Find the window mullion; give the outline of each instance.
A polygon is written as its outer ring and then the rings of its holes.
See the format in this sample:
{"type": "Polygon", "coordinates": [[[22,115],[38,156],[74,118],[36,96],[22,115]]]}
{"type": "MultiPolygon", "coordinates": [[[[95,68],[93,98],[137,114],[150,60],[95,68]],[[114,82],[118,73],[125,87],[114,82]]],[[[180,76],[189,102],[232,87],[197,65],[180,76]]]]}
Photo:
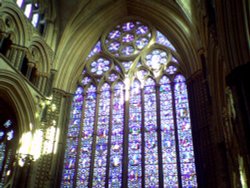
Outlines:
{"type": "Polygon", "coordinates": [[[141,157],[142,163],[142,187],[145,187],[145,137],[144,132],[145,134],[145,127],[144,129],[145,124],[144,119],[144,109],[145,111],[144,103],[145,105],[144,100],[144,94],[143,89],[140,89],[141,95],[141,134],[142,142],[141,151],[142,159],[141,157]]]}
{"type": "MultiPolygon", "coordinates": [[[[124,98],[125,102],[124,109],[124,129],[123,146],[123,155],[122,178],[122,188],[127,188],[128,186],[128,142],[129,126],[128,127],[129,119],[129,100],[125,100],[125,97],[124,98]]],[[[128,90],[124,90],[124,96],[128,96],[126,92],[131,92],[128,90]]]]}
{"type": "Polygon", "coordinates": [[[110,102],[109,119],[109,124],[108,139],[107,156],[106,170],[106,174],[105,187],[108,188],[109,186],[109,174],[110,164],[110,160],[111,144],[111,138],[113,125],[112,122],[113,117],[112,113],[113,115],[113,111],[112,109],[114,108],[110,108],[113,106],[113,102],[114,94],[113,90],[109,90],[111,91],[110,102]]]}
{"type": "Polygon", "coordinates": [[[164,187],[163,176],[164,172],[163,171],[162,154],[162,143],[161,130],[161,126],[160,109],[160,97],[159,90],[160,86],[158,83],[155,88],[156,88],[156,105],[157,121],[157,132],[158,144],[157,148],[158,146],[158,153],[159,161],[158,159],[159,173],[159,187],[164,187]]]}
{"type": "Polygon", "coordinates": [[[96,91],[97,97],[96,97],[95,114],[94,127],[93,136],[92,147],[91,147],[92,149],[90,165],[89,180],[88,179],[89,185],[88,183],[89,187],[92,187],[93,185],[94,169],[95,157],[96,145],[97,129],[98,118],[99,110],[100,93],[99,91],[96,91]]]}

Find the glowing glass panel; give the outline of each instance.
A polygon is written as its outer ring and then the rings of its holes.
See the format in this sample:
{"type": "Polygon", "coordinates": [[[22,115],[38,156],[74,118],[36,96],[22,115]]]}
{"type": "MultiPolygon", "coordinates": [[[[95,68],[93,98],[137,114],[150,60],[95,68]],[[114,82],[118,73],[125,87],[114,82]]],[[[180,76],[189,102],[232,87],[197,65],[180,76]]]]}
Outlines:
{"type": "Polygon", "coordinates": [[[31,13],[32,8],[32,4],[28,4],[25,6],[25,10],[24,13],[27,18],[29,18],[31,13]]]}
{"type": "Polygon", "coordinates": [[[111,97],[110,90],[110,86],[106,83],[102,86],[101,90],[99,102],[98,120],[97,127],[96,146],[95,151],[94,168],[93,183],[92,187],[105,187],[106,169],[107,163],[108,143],[109,127],[110,107],[110,95],[111,97]]]}
{"type": "Polygon", "coordinates": [[[64,174],[62,178],[62,187],[73,187],[73,185],[75,173],[76,157],[78,148],[79,141],[80,127],[82,114],[83,96],[83,89],[80,87],[78,87],[73,98],[72,106],[71,110],[70,121],[68,129],[66,147],[64,159],[64,166],[63,170],[64,174]]]}
{"type": "Polygon", "coordinates": [[[92,85],[88,88],[85,101],[84,111],[84,115],[82,121],[83,127],[81,133],[81,139],[80,150],[78,167],[77,180],[77,186],[82,187],[87,187],[89,182],[88,182],[90,171],[90,164],[91,159],[94,128],[95,117],[96,101],[96,87],[92,85]]]}
{"type": "Polygon", "coordinates": [[[36,14],[33,14],[32,19],[32,25],[35,27],[37,27],[38,22],[39,18],[39,14],[38,13],[34,13],[36,14]]]}
{"type": "Polygon", "coordinates": [[[91,72],[97,74],[97,75],[101,75],[105,72],[109,70],[110,62],[108,59],[100,57],[101,58],[96,59],[95,61],[91,62],[90,67],[91,65],[91,72]]]}
{"type": "Polygon", "coordinates": [[[177,163],[176,148],[175,133],[174,122],[173,113],[172,92],[171,88],[170,81],[167,77],[168,76],[163,76],[160,81],[160,111],[161,123],[162,155],[163,170],[164,180],[164,187],[178,187],[178,182],[177,163]]]}
{"type": "Polygon", "coordinates": [[[131,88],[130,95],[129,116],[129,122],[128,126],[129,128],[129,132],[128,141],[129,139],[128,148],[128,187],[134,188],[135,187],[141,187],[142,181],[142,170],[141,157],[142,159],[141,152],[142,141],[141,134],[141,125],[142,121],[141,106],[141,97],[140,82],[137,80],[135,80],[131,88]]]}
{"type": "Polygon", "coordinates": [[[146,58],[146,63],[149,67],[154,69],[158,69],[163,65],[167,64],[167,53],[164,51],[159,49],[155,49],[150,52],[150,53],[146,55],[145,60],[146,58]]]}
{"type": "Polygon", "coordinates": [[[158,153],[157,124],[156,103],[156,96],[155,81],[150,78],[146,80],[144,88],[144,131],[145,129],[144,135],[145,149],[144,147],[145,159],[145,186],[148,187],[159,187],[159,178],[158,157],[158,153]]]}
{"type": "Polygon", "coordinates": [[[23,0],[17,0],[16,3],[19,7],[21,7],[23,3],[23,0]]]}
{"type": "Polygon", "coordinates": [[[177,51],[176,50],[172,44],[170,42],[165,36],[165,34],[164,36],[161,32],[157,31],[156,42],[169,48],[173,50],[173,51],[177,51]]]}
{"type": "Polygon", "coordinates": [[[106,45],[109,52],[113,55],[117,57],[129,57],[129,56],[137,54],[148,45],[152,37],[150,30],[148,26],[141,22],[135,21],[128,21],[128,22],[121,24],[117,26],[106,36],[105,45],[106,45]]]}
{"type": "Polygon", "coordinates": [[[102,42],[98,41],[94,48],[93,48],[87,58],[88,59],[97,54],[101,51],[101,43],[102,42]]]}
{"type": "Polygon", "coordinates": [[[175,91],[176,115],[178,131],[179,149],[180,160],[181,170],[181,175],[182,183],[183,187],[197,187],[196,173],[195,166],[193,147],[192,135],[191,130],[190,116],[189,109],[187,91],[187,87],[185,82],[185,78],[181,75],[177,75],[174,81],[175,81],[174,89],[175,91]]]}
{"type": "Polygon", "coordinates": [[[116,84],[114,88],[112,112],[112,128],[111,137],[110,156],[109,177],[109,187],[121,187],[122,172],[123,148],[123,144],[124,124],[124,93],[123,88],[124,90],[124,85],[120,82],[116,84]]]}
{"type": "Polygon", "coordinates": [[[192,138],[186,86],[184,77],[176,74],[180,72],[179,66],[175,66],[177,61],[169,49],[176,50],[165,36],[157,31],[156,45],[152,44],[150,51],[146,54],[138,54],[150,43],[154,43],[151,39],[151,28],[141,22],[135,21],[128,21],[117,26],[100,41],[96,45],[89,54],[82,76],[81,85],[85,89],[78,88],[73,99],[70,122],[68,129],[63,174],[62,187],[143,187],[197,187],[192,138]],[[160,180],[159,176],[163,176],[163,184],[160,180]],[[172,55],[171,64],[167,64],[172,55]],[[124,81],[127,87],[119,81],[124,81]],[[164,75],[160,75],[163,70],[164,75]]]}

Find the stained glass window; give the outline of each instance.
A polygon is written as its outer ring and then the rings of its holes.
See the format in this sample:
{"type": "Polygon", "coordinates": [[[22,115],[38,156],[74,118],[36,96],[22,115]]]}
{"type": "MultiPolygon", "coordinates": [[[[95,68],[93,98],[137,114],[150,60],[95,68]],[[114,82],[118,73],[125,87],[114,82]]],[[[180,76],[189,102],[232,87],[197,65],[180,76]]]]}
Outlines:
{"type": "Polygon", "coordinates": [[[0,187],[3,187],[13,174],[13,162],[15,158],[15,151],[17,144],[17,136],[16,123],[16,119],[14,110],[10,107],[8,103],[0,98],[0,187]]]}
{"type": "Polygon", "coordinates": [[[43,12],[40,8],[40,4],[32,2],[33,1],[27,0],[16,0],[16,3],[18,7],[22,10],[24,14],[31,23],[35,28],[39,28],[39,23],[40,25],[44,24],[44,19],[42,20],[43,16],[44,18],[44,14],[43,12]]]}
{"type": "Polygon", "coordinates": [[[82,72],[82,76],[73,98],[66,142],[61,187],[149,187],[153,188],[160,187],[197,187],[195,164],[192,137],[186,81],[180,70],[180,65],[172,53],[176,54],[176,50],[168,39],[154,27],[143,21],[128,20],[116,26],[108,33],[101,38],[93,48],[85,61],[86,65],[82,72]]]}

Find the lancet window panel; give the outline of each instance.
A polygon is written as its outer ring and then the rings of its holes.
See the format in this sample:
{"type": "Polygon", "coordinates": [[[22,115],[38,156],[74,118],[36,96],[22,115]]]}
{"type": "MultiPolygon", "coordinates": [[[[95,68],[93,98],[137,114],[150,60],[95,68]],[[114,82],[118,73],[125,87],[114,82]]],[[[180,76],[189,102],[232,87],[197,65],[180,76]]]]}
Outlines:
{"type": "Polygon", "coordinates": [[[181,73],[178,60],[176,50],[169,40],[159,31],[146,21],[127,20],[102,36],[101,40],[97,42],[86,59],[86,65],[82,73],[82,78],[75,92],[72,103],[70,121],[66,138],[66,145],[61,183],[61,187],[172,187],[197,187],[194,153],[193,148],[187,89],[185,78],[181,73]]]}

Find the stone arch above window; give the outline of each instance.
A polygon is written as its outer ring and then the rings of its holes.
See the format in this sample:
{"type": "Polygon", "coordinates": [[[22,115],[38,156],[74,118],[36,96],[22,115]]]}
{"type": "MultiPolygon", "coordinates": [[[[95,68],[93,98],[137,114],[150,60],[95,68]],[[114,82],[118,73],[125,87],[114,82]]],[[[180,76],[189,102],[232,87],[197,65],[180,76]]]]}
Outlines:
{"type": "Polygon", "coordinates": [[[66,187],[159,187],[197,187],[196,175],[190,119],[186,84],[177,59],[175,58],[177,53],[175,48],[163,34],[150,24],[142,20],[129,18],[113,27],[105,33],[93,48],[86,60],[84,68],[73,98],[69,125],[67,135],[61,186],[66,187]]]}

